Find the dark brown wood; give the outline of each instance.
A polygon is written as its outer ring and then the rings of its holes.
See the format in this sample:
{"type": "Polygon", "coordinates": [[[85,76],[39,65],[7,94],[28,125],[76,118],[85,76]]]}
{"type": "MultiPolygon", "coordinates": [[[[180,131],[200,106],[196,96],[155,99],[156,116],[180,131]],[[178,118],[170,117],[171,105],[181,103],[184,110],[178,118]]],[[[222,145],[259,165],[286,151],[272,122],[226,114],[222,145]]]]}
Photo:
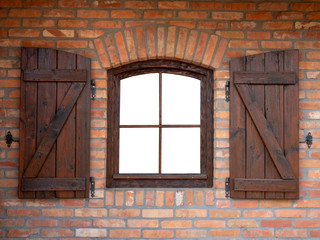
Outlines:
{"type": "Polygon", "coordinates": [[[130,180],[137,179],[152,179],[156,180],[165,179],[181,179],[179,180],[188,179],[206,179],[209,177],[205,174],[114,174],[113,178],[116,179],[132,179],[130,180]]]}
{"type": "MultiPolygon", "coordinates": [[[[213,183],[213,143],[212,139],[213,127],[213,105],[212,84],[213,72],[207,69],[192,65],[169,60],[150,60],[152,61],[140,62],[131,64],[117,68],[108,71],[108,102],[107,113],[108,117],[107,122],[107,166],[106,183],[107,187],[212,187],[213,183]],[[159,112],[159,117],[160,121],[158,125],[119,125],[120,95],[120,81],[124,78],[141,74],[152,73],[152,72],[161,73],[163,72],[168,73],[179,74],[195,78],[201,81],[201,124],[195,125],[181,125],[177,124],[171,125],[162,125],[161,120],[161,81],[159,81],[160,88],[159,89],[160,93],[159,97],[160,101],[159,112]],[[194,127],[201,127],[201,174],[190,174],[185,180],[182,174],[171,174],[163,176],[149,175],[148,177],[134,174],[127,175],[119,174],[119,128],[151,128],[149,127],[158,128],[160,132],[159,137],[160,142],[159,147],[161,148],[161,128],[194,127]],[[207,178],[202,178],[203,174],[207,178]]],[[[161,149],[159,153],[159,172],[161,171],[161,149]]]]}
{"type": "Polygon", "coordinates": [[[87,69],[86,74],[86,80],[87,82],[81,94],[78,99],[76,106],[76,120],[75,131],[76,135],[75,138],[76,140],[75,145],[76,149],[81,149],[81,151],[76,151],[76,162],[75,177],[85,177],[86,181],[85,183],[86,187],[83,191],[76,191],[76,198],[86,198],[89,196],[90,182],[90,161],[89,163],[90,155],[90,118],[91,112],[90,106],[91,100],[90,69],[90,59],[86,58],[82,56],[77,56],[77,69],[87,69]]]}
{"type": "Polygon", "coordinates": [[[235,178],[234,181],[234,189],[237,191],[256,191],[260,192],[261,190],[271,192],[275,191],[282,192],[295,192],[296,190],[297,185],[296,180],[292,180],[272,179],[249,179],[247,178],[243,179],[239,178],[235,178]]]}
{"type": "MultiPolygon", "coordinates": [[[[243,72],[235,72],[234,75],[235,80],[234,83],[237,84],[251,84],[258,85],[262,84],[264,85],[285,84],[296,84],[297,80],[295,72],[269,72],[269,71],[265,73],[243,72]]],[[[265,55],[260,55],[263,56],[265,55]]]]}
{"type": "MultiPolygon", "coordinates": [[[[21,182],[22,177],[25,170],[29,163],[36,148],[36,118],[37,108],[36,104],[37,94],[37,83],[26,83],[23,79],[23,75],[21,75],[21,96],[20,119],[20,153],[19,176],[19,182],[21,182]]],[[[30,68],[37,68],[38,60],[37,58],[38,52],[36,48],[21,48],[21,68],[24,70],[30,68]]],[[[21,185],[19,185],[19,198],[35,198],[35,192],[30,192],[26,193],[21,191],[21,185]]]]}
{"type": "Polygon", "coordinates": [[[23,72],[24,77],[24,81],[45,82],[86,82],[87,77],[86,70],[68,69],[38,69],[30,70],[28,69],[23,72]]]}
{"type": "Polygon", "coordinates": [[[63,191],[70,191],[85,190],[86,186],[85,185],[86,178],[22,178],[22,191],[63,191]]]}
{"type": "MultiPolygon", "coordinates": [[[[283,107],[283,85],[265,85],[265,115],[266,119],[272,127],[272,131],[281,148],[284,148],[283,141],[284,143],[283,128],[284,124],[283,107]]],[[[283,52],[271,52],[265,54],[265,72],[274,72],[276,71],[283,72],[283,59],[284,55],[283,52]]],[[[266,179],[281,179],[281,178],[267,150],[265,152],[265,175],[266,179]]],[[[283,199],[285,193],[281,192],[265,192],[265,199],[283,199]]]]}
{"type": "MultiPolygon", "coordinates": [[[[37,124],[37,147],[39,147],[40,141],[47,130],[55,114],[56,108],[56,82],[38,82],[38,100],[37,107],[38,105],[37,124]]],[[[42,70],[55,69],[56,67],[56,50],[43,48],[38,50],[38,68],[42,70]]],[[[49,153],[45,162],[38,175],[38,177],[55,177],[55,173],[56,165],[55,167],[56,157],[56,145],[54,144],[49,153]]],[[[37,198],[55,198],[55,192],[36,192],[37,198]]]]}
{"type": "Polygon", "coordinates": [[[162,74],[160,71],[159,76],[159,149],[158,170],[159,174],[163,173],[162,172],[162,74]]]}
{"type": "Polygon", "coordinates": [[[234,82],[234,76],[233,72],[238,71],[245,71],[245,58],[237,58],[231,60],[230,67],[230,131],[230,160],[229,164],[230,168],[230,175],[231,179],[230,186],[230,196],[233,198],[246,198],[246,192],[242,191],[234,191],[233,182],[233,178],[246,178],[246,168],[246,112],[245,108],[243,104],[241,104],[241,99],[235,87],[234,82]]]}
{"type": "MultiPolygon", "coordinates": [[[[293,193],[285,193],[285,199],[299,199],[299,85],[292,85],[284,86],[284,116],[285,120],[284,129],[284,134],[285,138],[284,143],[284,153],[297,180],[297,191],[293,193]]],[[[298,50],[290,50],[284,52],[284,71],[296,71],[296,76],[298,79],[299,73],[299,54],[298,50]]]]}
{"type": "Polygon", "coordinates": [[[230,126],[231,130],[230,139],[230,162],[231,198],[276,199],[297,199],[299,195],[299,190],[298,123],[299,114],[298,109],[298,51],[290,50],[260,54],[232,60],[231,65],[231,71],[230,126]],[[246,113],[245,119],[239,109],[246,108],[246,113]],[[244,69],[235,69],[239,61],[244,69]],[[244,139],[236,138],[239,132],[243,134],[244,139]],[[246,173],[241,175],[240,168],[245,168],[246,173]],[[245,154],[238,146],[244,146],[245,141],[245,154]],[[247,122],[244,129],[242,121],[247,122]],[[286,80],[276,79],[283,76],[286,80]],[[244,153],[246,161],[242,160],[244,153]],[[264,76],[271,72],[271,76],[264,76]],[[239,77],[240,80],[234,79],[239,77]]]}
{"type": "Polygon", "coordinates": [[[118,127],[123,128],[197,128],[202,126],[197,124],[193,125],[181,124],[182,125],[173,124],[171,125],[121,125],[118,127]]]}

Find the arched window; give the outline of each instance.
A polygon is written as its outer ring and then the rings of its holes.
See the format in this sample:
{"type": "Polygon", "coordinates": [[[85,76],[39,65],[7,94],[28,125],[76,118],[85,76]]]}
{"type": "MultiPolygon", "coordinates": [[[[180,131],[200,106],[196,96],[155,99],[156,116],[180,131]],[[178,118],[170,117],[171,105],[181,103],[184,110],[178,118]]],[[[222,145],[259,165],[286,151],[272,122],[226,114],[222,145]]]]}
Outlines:
{"type": "Polygon", "coordinates": [[[150,61],[139,62],[108,70],[108,106],[107,117],[108,121],[107,142],[107,187],[212,187],[213,183],[213,97],[212,89],[213,71],[186,63],[168,60],[148,60],[150,61]]]}

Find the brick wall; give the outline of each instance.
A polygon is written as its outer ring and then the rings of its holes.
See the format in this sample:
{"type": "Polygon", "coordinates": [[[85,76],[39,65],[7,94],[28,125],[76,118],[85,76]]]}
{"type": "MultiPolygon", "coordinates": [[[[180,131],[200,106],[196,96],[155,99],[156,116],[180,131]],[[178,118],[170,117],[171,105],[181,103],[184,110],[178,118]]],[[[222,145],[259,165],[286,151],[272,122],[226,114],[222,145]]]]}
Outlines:
{"type": "Polygon", "coordinates": [[[0,208],[0,238],[7,239],[21,238],[26,239],[186,239],[246,239],[250,238],[267,239],[279,238],[302,239],[320,238],[320,79],[320,1],[315,1],[220,1],[142,1],[58,0],[0,0],[0,208]],[[215,137],[214,141],[214,189],[105,189],[106,127],[106,69],[135,61],[156,58],[172,58],[203,65],[215,69],[214,100],[215,137]],[[20,59],[20,46],[31,47],[49,47],[77,53],[92,58],[92,78],[97,82],[97,100],[92,102],[91,123],[91,175],[96,178],[97,195],[94,199],[34,200],[17,200],[17,177],[19,146],[16,142],[8,149],[5,143],[5,134],[9,129],[15,138],[19,137],[20,59]],[[300,50],[300,141],[311,131],[314,139],[310,150],[304,143],[300,143],[300,199],[295,201],[283,200],[231,200],[224,197],[224,180],[229,174],[229,105],[224,100],[224,86],[229,77],[229,62],[231,58],[274,50],[295,48],[300,50]]]}

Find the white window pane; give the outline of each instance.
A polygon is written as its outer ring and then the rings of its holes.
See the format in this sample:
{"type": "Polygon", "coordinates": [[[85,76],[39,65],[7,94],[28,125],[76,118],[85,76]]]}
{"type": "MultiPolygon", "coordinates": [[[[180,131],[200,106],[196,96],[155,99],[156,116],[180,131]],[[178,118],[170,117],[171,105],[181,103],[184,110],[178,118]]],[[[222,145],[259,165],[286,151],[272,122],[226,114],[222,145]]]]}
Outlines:
{"type": "Polygon", "coordinates": [[[200,80],[192,78],[179,75],[169,74],[162,74],[162,124],[200,124],[200,86],[200,80]]]}
{"type": "Polygon", "coordinates": [[[200,128],[162,128],[162,173],[176,173],[180,174],[185,173],[189,173],[200,174],[200,128]]]}
{"type": "Polygon", "coordinates": [[[142,125],[143,124],[159,124],[159,73],[153,74],[145,74],[131,77],[124,79],[120,80],[120,124],[142,125]]]}
{"type": "Polygon", "coordinates": [[[159,128],[120,128],[120,140],[119,163],[119,173],[159,173],[159,128]]]}

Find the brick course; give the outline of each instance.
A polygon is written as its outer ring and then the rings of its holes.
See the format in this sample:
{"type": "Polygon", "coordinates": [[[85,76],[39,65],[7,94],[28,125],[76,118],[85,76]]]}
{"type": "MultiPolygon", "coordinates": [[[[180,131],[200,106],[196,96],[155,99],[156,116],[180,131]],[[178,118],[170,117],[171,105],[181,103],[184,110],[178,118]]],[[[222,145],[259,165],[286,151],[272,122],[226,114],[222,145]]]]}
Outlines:
{"type": "Polygon", "coordinates": [[[235,239],[275,239],[320,239],[320,211],[320,100],[320,2],[311,0],[305,2],[294,0],[289,2],[259,1],[204,1],[188,0],[162,1],[118,0],[113,1],[93,0],[1,0],[0,5],[0,204],[0,239],[7,239],[151,239],[235,239]],[[106,69],[136,61],[156,58],[176,59],[215,69],[214,90],[214,118],[215,122],[214,149],[214,189],[105,189],[106,145],[106,69]],[[23,200],[17,199],[19,144],[15,142],[8,149],[3,138],[8,130],[16,139],[19,135],[20,73],[20,46],[31,47],[48,47],[79,54],[91,58],[91,78],[96,80],[97,100],[91,103],[91,175],[96,178],[96,199],[79,199],[23,200]],[[294,48],[300,50],[299,94],[300,98],[300,138],[302,142],[309,131],[315,137],[310,150],[304,143],[300,143],[300,199],[295,201],[285,200],[226,200],[224,193],[224,178],[229,176],[229,104],[224,101],[224,86],[229,77],[229,62],[231,58],[277,50],[294,48]]]}

